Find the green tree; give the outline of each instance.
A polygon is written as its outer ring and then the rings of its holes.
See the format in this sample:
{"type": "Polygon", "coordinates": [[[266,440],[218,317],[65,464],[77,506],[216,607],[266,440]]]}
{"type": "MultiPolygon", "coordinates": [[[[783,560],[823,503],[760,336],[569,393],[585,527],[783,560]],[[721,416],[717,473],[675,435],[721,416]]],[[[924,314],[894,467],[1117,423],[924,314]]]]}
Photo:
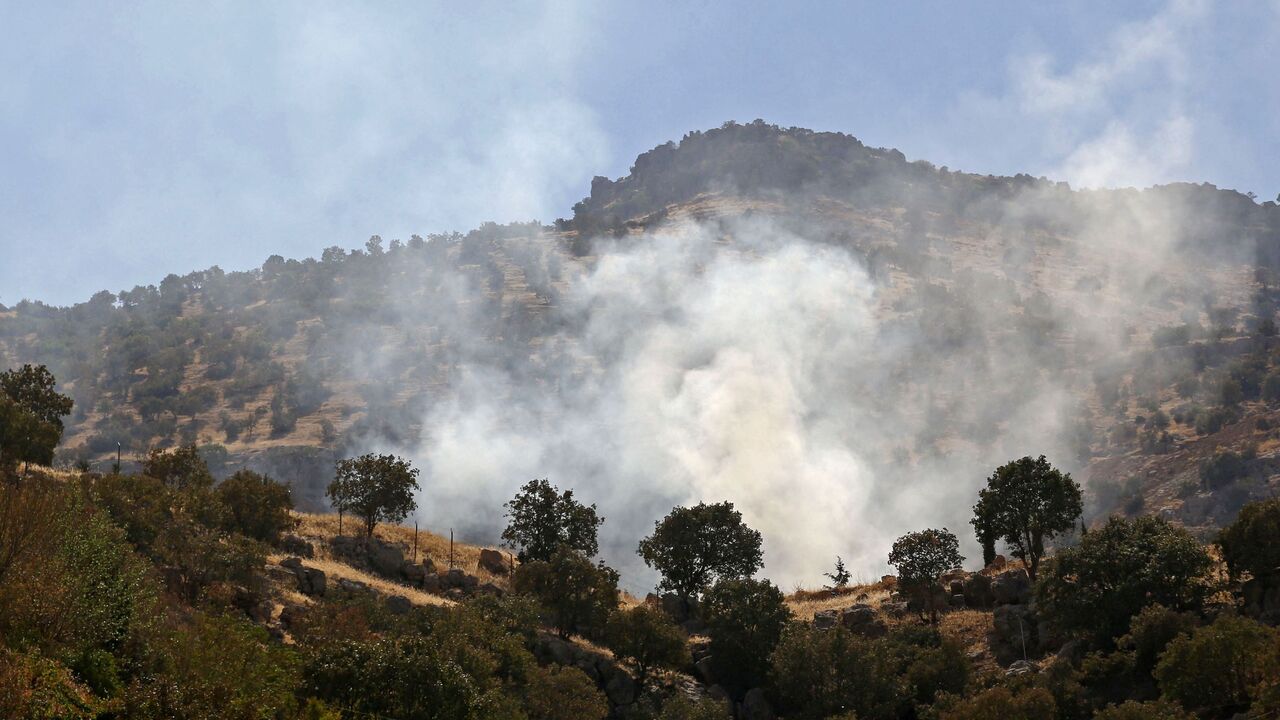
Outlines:
{"type": "Polygon", "coordinates": [[[828,588],[834,590],[841,589],[847,586],[851,578],[850,574],[846,568],[841,557],[838,555],[833,572],[829,573],[824,573],[824,576],[831,580],[832,585],[828,588]]]}
{"type": "Polygon", "coordinates": [[[325,491],[335,509],[354,513],[363,519],[366,537],[371,537],[376,524],[381,521],[398,522],[417,508],[413,492],[418,489],[418,470],[407,461],[392,455],[365,454],[356,458],[341,460],[336,463],[336,476],[325,491]]]}
{"type": "Polygon", "coordinates": [[[538,600],[560,637],[566,638],[575,633],[582,634],[602,630],[611,612],[617,608],[619,602],[618,573],[604,564],[592,564],[588,557],[566,545],[561,545],[548,560],[537,560],[521,564],[513,575],[512,584],[516,592],[533,596],[538,600]]]}
{"type": "Polygon", "coordinates": [[[524,704],[529,720],[604,720],[609,714],[609,705],[607,699],[593,680],[577,667],[552,665],[547,668],[536,667],[531,670],[526,684],[524,704]]]}
{"type": "Polygon", "coordinates": [[[986,545],[994,538],[1002,538],[1011,549],[1013,555],[1026,563],[1030,577],[1036,580],[1040,561],[1045,553],[1044,542],[1058,534],[1072,529],[1083,510],[1080,486],[1067,474],[1062,473],[1050,465],[1043,455],[1035,460],[1028,456],[1008,463],[997,469],[987,481],[987,487],[980,491],[979,501],[974,507],[973,525],[980,541],[986,545]]]}
{"type": "Polygon", "coordinates": [[[1240,511],[1236,519],[1219,533],[1217,541],[1222,557],[1232,577],[1238,580],[1249,578],[1255,578],[1267,585],[1280,581],[1280,526],[1280,497],[1248,503],[1240,511]]]}
{"type": "Polygon", "coordinates": [[[605,628],[605,645],[618,657],[635,669],[637,682],[642,688],[648,678],[650,671],[656,668],[677,668],[687,663],[689,658],[684,635],[661,610],[645,605],[639,605],[633,608],[615,610],[610,616],[605,628]]]}
{"type": "Polygon", "coordinates": [[[718,680],[740,691],[761,685],[767,677],[770,657],[781,638],[783,631],[791,617],[781,590],[767,581],[748,578],[721,579],[707,591],[703,600],[703,612],[708,634],[711,638],[710,649],[714,671],[718,680]]]}
{"type": "Polygon", "coordinates": [[[852,710],[860,718],[897,717],[902,700],[899,690],[897,666],[887,645],[866,638],[841,627],[820,631],[806,623],[793,622],[788,625],[770,658],[770,678],[780,704],[779,711],[787,717],[821,719],[852,710]]]}
{"type": "Polygon", "coordinates": [[[1086,533],[1078,546],[1061,550],[1047,565],[1047,570],[1037,587],[1038,602],[1045,615],[1066,632],[1088,637],[1103,646],[1108,646],[1129,627],[1131,618],[1148,605],[1157,603],[1176,611],[1198,610],[1211,589],[1208,577],[1212,562],[1205,549],[1185,530],[1157,517],[1146,516],[1133,519],[1111,518],[1103,527],[1086,533]]]}
{"type": "Polygon", "coordinates": [[[195,445],[187,445],[171,450],[152,449],[142,463],[142,474],[159,480],[169,487],[176,490],[206,490],[212,487],[214,480],[205,461],[195,445]]]}
{"type": "Polygon", "coordinates": [[[64,429],[62,417],[71,413],[72,399],[55,391],[56,381],[45,366],[23,365],[20,369],[0,372],[0,472],[21,462],[47,465],[52,463],[54,450],[60,441],[64,429]]]}
{"type": "Polygon", "coordinates": [[[1224,717],[1247,710],[1251,702],[1259,697],[1266,688],[1280,683],[1280,631],[1252,620],[1224,613],[1210,625],[1198,629],[1193,633],[1175,638],[1164,651],[1154,671],[1163,696],[1187,707],[1213,716],[1224,717]]]}
{"type": "Polygon", "coordinates": [[[653,534],[639,542],[639,554],[648,566],[662,574],[660,588],[676,592],[686,603],[715,581],[751,577],[762,565],[761,537],[759,532],[748,527],[729,501],[709,505],[704,503],[691,507],[676,507],[663,519],[656,522],[653,534]]]}
{"type": "Polygon", "coordinates": [[[216,494],[227,510],[225,528],[261,541],[272,543],[278,542],[281,534],[295,527],[298,523],[289,512],[293,507],[290,489],[269,477],[249,470],[239,470],[216,487],[216,494]]]}
{"type": "Polygon", "coordinates": [[[597,530],[604,520],[597,514],[595,505],[587,506],[575,500],[572,489],[561,492],[546,479],[535,479],[525,484],[512,500],[506,503],[508,525],[501,535],[504,544],[517,549],[520,562],[549,560],[562,544],[589,557],[596,555],[598,551],[597,530]]]}
{"type": "Polygon", "coordinates": [[[937,622],[939,608],[935,602],[938,594],[934,591],[940,575],[950,569],[958,567],[965,559],[959,554],[957,537],[945,528],[941,530],[931,529],[909,533],[895,540],[889,555],[889,563],[897,569],[899,582],[906,591],[916,596],[922,607],[930,612],[931,622],[937,622]]]}
{"type": "Polygon", "coordinates": [[[996,686],[965,699],[951,702],[937,715],[942,720],[1041,720],[1057,717],[1057,704],[1049,690],[1041,687],[1025,688],[1015,691],[1003,686],[996,686]]]}

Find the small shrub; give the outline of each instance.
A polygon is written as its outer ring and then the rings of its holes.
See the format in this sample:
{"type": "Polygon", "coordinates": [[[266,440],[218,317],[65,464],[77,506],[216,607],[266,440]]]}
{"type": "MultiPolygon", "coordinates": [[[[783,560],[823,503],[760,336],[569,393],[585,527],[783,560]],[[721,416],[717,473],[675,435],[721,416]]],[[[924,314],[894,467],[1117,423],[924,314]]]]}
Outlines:
{"type": "Polygon", "coordinates": [[[516,592],[530,595],[537,599],[544,609],[551,624],[563,639],[574,633],[590,633],[602,629],[609,615],[619,604],[618,573],[602,563],[594,564],[584,555],[566,546],[562,546],[549,560],[528,562],[520,565],[513,576],[512,583],[516,592]]]}
{"type": "Polygon", "coordinates": [[[1094,715],[1094,720],[1195,720],[1195,716],[1189,713],[1177,704],[1165,701],[1151,701],[1145,702],[1127,701],[1122,704],[1109,706],[1094,715]]]}
{"type": "Polygon", "coordinates": [[[842,627],[820,631],[805,623],[790,623],[770,658],[770,678],[780,703],[779,711],[787,717],[808,718],[824,718],[850,709],[859,717],[894,717],[902,702],[895,679],[895,662],[885,645],[855,634],[842,627]]]}
{"type": "Polygon", "coordinates": [[[1038,687],[1028,688],[1015,692],[1006,687],[997,686],[965,699],[951,702],[939,714],[940,720],[1042,720],[1055,717],[1057,708],[1056,703],[1052,695],[1047,689],[1038,687]]]}
{"type": "Polygon", "coordinates": [[[615,610],[610,616],[605,629],[605,644],[615,655],[635,669],[638,683],[643,686],[651,670],[657,668],[676,668],[688,662],[685,636],[661,610],[644,605],[640,605],[630,609],[615,610]]]}
{"type": "Polygon", "coordinates": [[[552,665],[547,669],[536,667],[531,671],[525,690],[525,707],[529,720],[603,720],[609,715],[609,704],[593,680],[578,668],[552,665]]]}
{"type": "Polygon", "coordinates": [[[281,534],[295,527],[297,522],[290,514],[293,504],[289,488],[264,475],[248,470],[240,470],[222,482],[216,489],[216,494],[226,509],[224,527],[261,541],[271,543],[277,542],[281,534]]]}
{"type": "Polygon", "coordinates": [[[1248,577],[1258,578],[1271,583],[1280,572],[1280,513],[1280,497],[1246,504],[1240,511],[1235,521],[1222,530],[1216,540],[1224,560],[1233,578],[1241,579],[1248,577]]]}

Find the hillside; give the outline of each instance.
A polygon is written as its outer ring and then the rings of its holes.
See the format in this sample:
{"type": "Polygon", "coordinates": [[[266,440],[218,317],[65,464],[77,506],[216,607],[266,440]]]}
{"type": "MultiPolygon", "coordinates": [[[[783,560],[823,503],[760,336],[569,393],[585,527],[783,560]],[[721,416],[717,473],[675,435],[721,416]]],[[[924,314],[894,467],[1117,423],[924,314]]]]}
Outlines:
{"type": "MultiPolygon", "coordinates": [[[[209,268],[58,309],[30,300],[0,311],[0,365],[46,363],[76,403],[59,456],[105,470],[121,447],[126,462],[151,448],[197,442],[219,476],[246,465],[291,482],[301,507],[318,511],[335,456],[388,447],[418,458],[447,483],[442,501],[483,473],[505,475],[481,502],[508,496],[509,484],[550,471],[626,508],[660,506],[674,491],[617,496],[630,477],[624,448],[669,430],[695,446],[659,473],[705,489],[699,478],[750,472],[713,458],[734,456],[737,440],[716,437],[724,423],[688,410],[709,407],[686,397],[636,418],[629,389],[646,351],[682,364],[678,393],[743,350],[764,366],[776,349],[796,399],[788,413],[809,450],[834,447],[854,458],[831,477],[868,474],[878,479],[841,507],[887,505],[889,517],[911,517],[895,487],[963,499],[991,467],[1019,453],[1046,452],[1089,484],[1093,514],[1157,512],[1197,527],[1218,527],[1247,499],[1275,493],[1280,389],[1275,328],[1280,262],[1280,207],[1205,184],[1081,192],[1043,178],[976,176],[906,159],[898,150],[868,148],[851,136],[756,123],[696,132],[640,155],[628,177],[593,180],[590,195],[554,225],[489,223],[467,233],[368,241],[362,249],[327,248],[315,259],[270,258],[245,273],[209,268]],[[726,327],[694,324],[715,297],[667,291],[665,282],[733,283],[760,315],[760,329],[734,315],[726,327]],[[502,450],[484,467],[464,466],[457,458],[477,453],[454,436],[481,421],[477,435],[509,445],[538,432],[536,465],[508,462],[502,450]],[[674,353],[654,344],[673,328],[699,340],[724,334],[724,344],[674,353]],[[609,277],[624,278],[659,294],[613,297],[609,277]],[[646,334],[609,333],[630,316],[646,334]],[[835,257],[844,276],[821,275],[835,257]]],[[[492,531],[491,521],[462,520],[475,537],[492,531]]],[[[801,494],[826,493],[825,478],[801,494]]],[[[749,495],[738,502],[763,515],[749,495]]]]}

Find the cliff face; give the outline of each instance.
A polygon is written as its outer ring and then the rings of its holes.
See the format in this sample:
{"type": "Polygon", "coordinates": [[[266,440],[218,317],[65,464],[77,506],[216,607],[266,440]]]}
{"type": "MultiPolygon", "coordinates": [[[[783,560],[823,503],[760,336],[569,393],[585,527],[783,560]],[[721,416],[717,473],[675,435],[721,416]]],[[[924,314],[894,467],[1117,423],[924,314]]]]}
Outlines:
{"type": "MultiPolygon", "coordinates": [[[[1233,192],[1197,185],[1081,192],[1047,180],[966,175],[865,145],[850,136],[752,124],[695,133],[640,155],[627,178],[593,180],[590,195],[554,226],[489,224],[468,233],[369,243],[361,250],[327,249],[318,261],[269,258],[259,270],[225,273],[216,267],[61,309],[28,302],[0,311],[0,364],[47,363],[76,402],[61,455],[102,463],[121,445],[127,458],[152,446],[195,441],[228,470],[246,462],[294,482],[304,505],[316,506],[334,455],[378,446],[423,454],[438,465],[442,430],[474,419],[479,405],[511,434],[565,423],[564,416],[633,402],[615,394],[658,339],[677,330],[701,341],[726,335],[681,363],[680,387],[718,371],[733,353],[776,360],[795,394],[800,436],[847,450],[884,482],[876,498],[909,479],[959,467],[976,482],[996,458],[1044,451],[1091,483],[1096,510],[1161,511],[1195,525],[1219,524],[1246,498],[1271,492],[1280,379],[1273,367],[1280,209],[1233,192]],[[610,295],[610,282],[716,284],[705,291],[610,295]],[[736,297],[757,305],[743,322],[716,324],[719,300],[736,297]],[[1211,465],[1229,451],[1240,458],[1223,480],[1211,465]],[[768,320],[779,326],[757,344],[742,341],[768,320]],[[801,296],[800,283],[822,283],[824,295],[801,296]],[[816,273],[830,266],[848,270],[838,279],[816,273]],[[605,332],[632,323],[646,331],[605,332]]],[[[563,467],[592,468],[601,458],[582,459],[581,437],[559,436],[541,445],[540,456],[563,467]]],[[[622,446],[634,439],[621,424],[612,442],[622,446]]],[[[691,442],[694,455],[716,441],[691,442]]],[[[706,463],[678,462],[681,473],[706,463]]]]}

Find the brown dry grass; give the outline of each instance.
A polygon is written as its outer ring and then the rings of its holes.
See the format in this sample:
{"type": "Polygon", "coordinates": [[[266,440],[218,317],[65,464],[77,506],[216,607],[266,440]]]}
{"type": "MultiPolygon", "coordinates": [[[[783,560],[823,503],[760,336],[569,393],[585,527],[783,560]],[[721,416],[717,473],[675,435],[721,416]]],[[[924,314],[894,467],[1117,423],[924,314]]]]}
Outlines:
{"type": "MultiPolygon", "coordinates": [[[[325,572],[330,584],[340,578],[364,583],[383,595],[399,595],[405,597],[414,605],[453,605],[452,601],[411,587],[390,581],[362,571],[340,562],[325,558],[303,559],[304,566],[320,569],[325,572]]],[[[281,554],[273,554],[268,556],[268,561],[277,564],[288,556],[281,554]]]]}
{"type": "MultiPolygon", "coordinates": [[[[453,551],[454,559],[453,566],[478,577],[481,583],[490,582],[505,589],[509,587],[509,578],[504,575],[496,575],[478,566],[480,551],[482,547],[455,542],[453,551]]],[[[328,540],[338,535],[339,520],[337,514],[294,513],[299,521],[297,533],[305,538],[328,540]]],[[[438,570],[449,569],[449,538],[426,530],[419,530],[417,536],[418,558],[430,558],[438,570]]],[[[374,535],[382,540],[402,544],[406,549],[406,556],[411,558],[414,545],[414,528],[400,525],[382,523],[376,527],[374,535]]],[[[359,520],[345,516],[342,523],[344,534],[351,535],[360,532],[359,520]]],[[[317,556],[330,560],[326,548],[317,546],[317,556]]],[[[497,548],[507,557],[513,557],[505,550],[497,548]]]]}
{"type": "Polygon", "coordinates": [[[892,589],[891,584],[881,581],[876,583],[851,585],[837,590],[812,590],[798,589],[786,599],[787,604],[797,618],[810,621],[816,612],[827,610],[837,610],[846,608],[856,603],[864,603],[877,608],[888,599],[892,589]]]}

